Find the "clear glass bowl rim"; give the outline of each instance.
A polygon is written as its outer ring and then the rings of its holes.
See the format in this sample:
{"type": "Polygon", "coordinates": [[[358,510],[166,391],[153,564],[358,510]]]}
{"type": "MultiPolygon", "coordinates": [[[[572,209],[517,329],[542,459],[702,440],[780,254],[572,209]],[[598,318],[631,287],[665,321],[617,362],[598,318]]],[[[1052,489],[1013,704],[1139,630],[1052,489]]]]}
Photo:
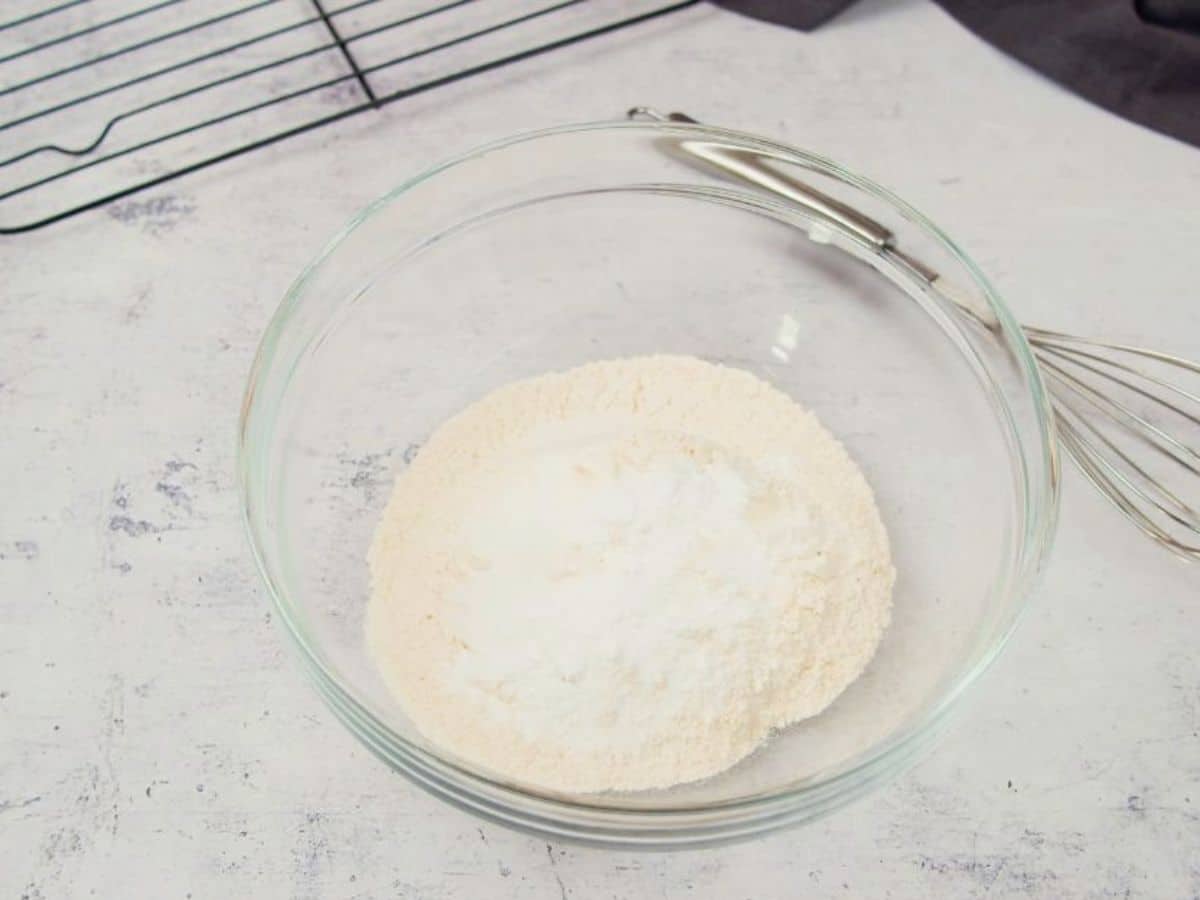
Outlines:
{"type": "Polygon", "coordinates": [[[966,690],[991,666],[1017,625],[1053,542],[1059,502],[1059,462],[1048,395],[1031,349],[1019,325],[977,265],[933,222],[892,192],[822,156],[747,132],[702,125],[672,122],[602,121],[561,126],[512,135],[452,157],[404,182],[364,208],[339,231],[291,285],[264,332],[250,371],[239,415],[237,474],[243,522],[257,567],[279,617],[299,651],[308,675],[338,718],[376,755],[439,798],[484,818],[531,833],[600,846],[653,849],[707,846],[750,837],[812,819],[836,809],[902,770],[920,755],[966,690]],[[949,689],[908,727],[841,766],[778,790],[714,804],[650,808],[587,803],[521,790],[441,758],[393,731],[356,698],[353,689],[326,659],[267,558],[257,514],[265,505],[259,496],[266,480],[258,475],[274,428],[274,408],[261,409],[259,389],[274,360],[279,342],[312,277],[354,231],[415,186],[488,153],[556,136],[616,130],[638,130],[655,134],[732,141],[782,160],[809,167],[873,196],[933,238],[960,264],[985,300],[1023,376],[1035,414],[1036,428],[1014,433],[1021,445],[1032,440],[1036,474],[1022,463],[1024,525],[1004,600],[1012,608],[1007,623],[959,674],[949,689]]]}

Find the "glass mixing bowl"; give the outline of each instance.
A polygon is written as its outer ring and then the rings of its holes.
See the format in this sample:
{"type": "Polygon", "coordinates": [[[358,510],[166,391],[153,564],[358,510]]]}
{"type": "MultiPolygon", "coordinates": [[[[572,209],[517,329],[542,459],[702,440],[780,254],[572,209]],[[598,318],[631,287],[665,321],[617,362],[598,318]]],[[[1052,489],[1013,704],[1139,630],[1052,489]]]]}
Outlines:
{"type": "Polygon", "coordinates": [[[249,538],[276,608],[320,693],[355,736],[391,766],[439,797],[486,818],[548,837],[623,847],[685,847],[750,836],[826,814],[894,774],[926,747],[947,712],[996,656],[1015,623],[1051,539],[1057,506],[1057,467],[1044,389],[1022,334],[975,265],[925,217],[888,192],[818,156],[746,134],[688,124],[628,122],[573,126],[510,138],[459,157],[402,185],[357,216],[295,282],[267,330],[251,373],[240,420],[240,483],[249,538]],[[491,389],[517,379],[594,360],[656,353],[688,354],[750,370],[810,408],[845,443],[875,489],[898,571],[892,624],[867,672],[821,715],[785,730],[732,770],[711,779],[662,791],[592,795],[550,794],[473,767],[423,739],[385,688],[363,647],[368,589],[367,547],[395,476],[439,423],[491,389]],[[989,328],[965,316],[914,270],[881,257],[854,229],[701,164],[681,147],[718,145],[796,176],[888,225],[908,255],[935,269],[996,318],[989,328]]]}

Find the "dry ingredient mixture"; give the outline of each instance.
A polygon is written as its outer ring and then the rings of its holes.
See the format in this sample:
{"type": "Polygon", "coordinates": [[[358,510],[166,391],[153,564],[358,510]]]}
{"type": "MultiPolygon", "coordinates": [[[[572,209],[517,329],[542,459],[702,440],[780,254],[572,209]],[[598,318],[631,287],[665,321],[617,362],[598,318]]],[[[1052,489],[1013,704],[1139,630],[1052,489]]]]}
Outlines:
{"type": "Polygon", "coordinates": [[[894,575],[885,532],[868,484],[840,444],[808,413],[784,394],[746,372],[680,356],[652,356],[595,363],[510,384],[484,397],[441,426],[398,479],[370,550],[372,589],[367,626],[370,650],[390,688],[424,736],[460,758],[539,788],[575,792],[658,788],[715,775],[752,752],[772,731],[823,711],[867,666],[888,623],[894,575]]]}

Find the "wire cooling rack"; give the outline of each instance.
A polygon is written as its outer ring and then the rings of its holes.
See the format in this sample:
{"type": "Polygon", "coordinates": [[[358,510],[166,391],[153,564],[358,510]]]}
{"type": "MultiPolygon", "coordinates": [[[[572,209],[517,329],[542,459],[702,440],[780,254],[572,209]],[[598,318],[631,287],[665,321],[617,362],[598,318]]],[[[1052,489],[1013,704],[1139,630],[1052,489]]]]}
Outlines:
{"type": "Polygon", "coordinates": [[[30,231],[228,159],[427,90],[690,6],[700,0],[476,0],[243,0],[5,0],[0,7],[0,235],[30,231]]]}

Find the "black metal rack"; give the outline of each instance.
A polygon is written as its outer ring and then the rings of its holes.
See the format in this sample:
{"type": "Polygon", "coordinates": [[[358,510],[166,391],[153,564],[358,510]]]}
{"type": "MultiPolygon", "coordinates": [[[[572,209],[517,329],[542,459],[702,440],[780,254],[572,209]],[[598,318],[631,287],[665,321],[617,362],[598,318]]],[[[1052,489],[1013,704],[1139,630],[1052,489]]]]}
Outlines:
{"type": "Polygon", "coordinates": [[[163,0],[135,5],[114,0],[65,0],[54,5],[18,12],[0,23],[0,234],[14,234],[42,227],[209,166],[422,92],[679,10],[700,0],[444,0],[415,4],[406,0],[351,0],[335,7],[327,0],[163,0]]]}

